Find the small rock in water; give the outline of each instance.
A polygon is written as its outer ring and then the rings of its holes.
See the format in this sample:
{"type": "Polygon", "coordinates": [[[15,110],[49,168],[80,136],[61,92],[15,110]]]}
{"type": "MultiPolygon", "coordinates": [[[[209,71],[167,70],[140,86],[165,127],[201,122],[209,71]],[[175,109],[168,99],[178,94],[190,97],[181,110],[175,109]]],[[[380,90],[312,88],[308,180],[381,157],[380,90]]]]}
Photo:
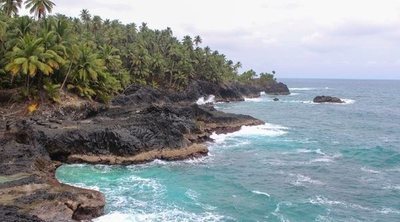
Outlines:
{"type": "Polygon", "coordinates": [[[345,103],[345,102],[341,100],[341,99],[337,97],[327,96],[318,96],[313,99],[314,104],[315,103],[345,103]]]}
{"type": "Polygon", "coordinates": [[[274,98],[273,101],[279,101],[279,99],[278,98],[274,98]]]}

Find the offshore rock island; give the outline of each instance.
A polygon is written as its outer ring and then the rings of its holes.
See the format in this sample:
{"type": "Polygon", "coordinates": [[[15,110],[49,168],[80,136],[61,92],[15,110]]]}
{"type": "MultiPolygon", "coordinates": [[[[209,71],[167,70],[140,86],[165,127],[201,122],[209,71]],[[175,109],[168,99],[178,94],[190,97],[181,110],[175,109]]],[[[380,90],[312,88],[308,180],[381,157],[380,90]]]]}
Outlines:
{"type": "Polygon", "coordinates": [[[214,132],[218,134],[237,131],[243,126],[259,125],[265,123],[250,116],[224,113],[214,109],[212,105],[199,105],[195,103],[198,98],[214,95],[216,101],[243,101],[245,97],[259,97],[261,92],[277,95],[288,95],[289,91],[285,84],[274,81],[263,84],[244,84],[236,83],[218,84],[202,81],[193,81],[186,89],[180,92],[157,89],[145,86],[131,85],[124,92],[113,99],[110,106],[86,101],[51,110],[47,109],[32,116],[15,118],[15,121],[1,121],[0,154],[0,214],[4,221],[56,221],[87,220],[100,216],[104,213],[105,197],[99,192],[60,184],[55,178],[55,169],[63,163],[118,164],[123,165],[145,163],[157,159],[169,161],[200,157],[208,154],[208,150],[204,142],[213,140],[209,137],[214,132]]]}

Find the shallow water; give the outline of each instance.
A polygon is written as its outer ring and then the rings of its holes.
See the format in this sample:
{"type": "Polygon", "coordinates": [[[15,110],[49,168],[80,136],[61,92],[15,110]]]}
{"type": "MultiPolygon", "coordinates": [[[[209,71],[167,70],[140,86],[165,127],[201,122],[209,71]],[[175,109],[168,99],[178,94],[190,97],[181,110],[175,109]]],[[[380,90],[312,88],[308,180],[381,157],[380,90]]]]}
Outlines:
{"type": "Polygon", "coordinates": [[[400,221],[400,100],[399,95],[400,81],[311,80],[284,80],[291,88],[292,95],[277,97],[281,100],[275,103],[272,96],[264,95],[260,98],[247,100],[243,102],[215,105],[218,109],[228,112],[248,114],[266,121],[267,125],[252,127],[243,127],[241,131],[226,135],[212,135],[216,142],[210,145],[210,156],[201,159],[178,162],[169,162],[157,161],[144,165],[121,167],[78,165],[64,165],[57,170],[57,178],[64,183],[100,190],[107,196],[106,215],[96,221],[400,221]],[[347,104],[313,104],[312,99],[318,95],[331,95],[346,99],[347,104]]]}

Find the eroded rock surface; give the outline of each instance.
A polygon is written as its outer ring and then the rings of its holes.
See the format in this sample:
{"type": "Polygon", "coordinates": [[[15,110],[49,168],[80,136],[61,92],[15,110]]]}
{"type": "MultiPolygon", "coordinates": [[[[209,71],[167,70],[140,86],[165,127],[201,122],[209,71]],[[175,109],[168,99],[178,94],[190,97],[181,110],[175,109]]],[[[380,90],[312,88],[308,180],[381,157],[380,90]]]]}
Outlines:
{"type": "Polygon", "coordinates": [[[211,106],[199,106],[194,104],[190,106],[168,105],[150,105],[144,108],[132,107],[116,107],[104,112],[100,113],[95,117],[79,121],[65,121],[61,123],[43,123],[39,125],[32,121],[36,141],[44,147],[52,159],[64,162],[85,162],[94,163],[98,159],[98,163],[121,164],[144,163],[155,159],[170,160],[177,160],[206,155],[208,151],[202,143],[210,140],[209,136],[214,132],[223,133],[237,131],[242,125],[258,125],[264,122],[246,115],[228,114],[216,110],[211,106]],[[93,155],[97,158],[87,158],[93,155]]]}
{"type": "Polygon", "coordinates": [[[313,99],[314,104],[315,103],[345,103],[344,101],[337,97],[327,96],[318,96],[313,99]]]}
{"type": "Polygon", "coordinates": [[[209,152],[204,142],[209,141],[212,133],[227,133],[236,131],[245,125],[260,125],[264,122],[249,116],[224,113],[216,110],[212,105],[196,105],[195,101],[201,96],[215,95],[216,101],[240,101],[247,97],[258,97],[261,91],[274,94],[289,94],[286,85],[279,83],[268,85],[248,85],[238,84],[218,85],[195,80],[185,91],[178,93],[137,86],[131,86],[122,94],[114,99],[111,107],[87,102],[83,102],[77,107],[63,107],[50,111],[46,110],[34,116],[16,118],[6,122],[5,118],[0,118],[0,221],[60,221],[89,220],[103,214],[105,202],[104,196],[100,192],[73,187],[59,183],[55,178],[55,169],[63,163],[118,164],[132,164],[143,163],[158,159],[171,161],[205,156],[209,152]]]}
{"type": "Polygon", "coordinates": [[[133,85],[127,88],[124,93],[114,98],[113,103],[115,105],[139,105],[153,103],[159,104],[174,103],[191,103],[202,97],[206,97],[210,95],[214,95],[217,102],[221,102],[244,101],[244,97],[260,97],[260,92],[264,92],[268,94],[279,95],[286,95],[290,94],[288,87],[285,84],[276,82],[271,82],[263,84],[246,84],[240,83],[218,84],[202,81],[193,81],[187,88],[181,92],[170,92],[163,90],[155,89],[148,87],[133,85]]]}
{"type": "Polygon", "coordinates": [[[55,178],[55,170],[59,163],[52,161],[46,149],[36,140],[34,129],[23,120],[8,131],[0,133],[0,221],[67,221],[87,219],[91,219],[99,216],[103,214],[105,202],[104,196],[100,192],[73,187],[59,183],[55,178]]]}

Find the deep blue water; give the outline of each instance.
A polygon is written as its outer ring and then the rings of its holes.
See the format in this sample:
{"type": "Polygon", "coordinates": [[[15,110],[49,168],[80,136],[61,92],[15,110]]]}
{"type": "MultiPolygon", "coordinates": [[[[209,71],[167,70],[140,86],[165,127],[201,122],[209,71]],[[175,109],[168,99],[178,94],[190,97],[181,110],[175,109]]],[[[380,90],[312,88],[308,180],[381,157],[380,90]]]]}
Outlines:
{"type": "Polygon", "coordinates": [[[57,170],[57,177],[61,182],[97,189],[105,193],[107,201],[106,215],[97,221],[389,221],[400,221],[400,81],[344,80],[283,80],[291,87],[292,96],[279,96],[280,102],[272,102],[273,97],[267,95],[244,102],[225,104],[215,104],[218,109],[228,112],[248,114],[266,121],[267,125],[255,127],[244,127],[241,131],[226,135],[214,135],[216,142],[210,145],[210,156],[197,160],[170,163],[158,161],[149,164],[123,167],[76,165],[65,165],[57,170]],[[333,95],[345,99],[348,104],[314,104],[310,101],[317,95],[333,95]]]}

